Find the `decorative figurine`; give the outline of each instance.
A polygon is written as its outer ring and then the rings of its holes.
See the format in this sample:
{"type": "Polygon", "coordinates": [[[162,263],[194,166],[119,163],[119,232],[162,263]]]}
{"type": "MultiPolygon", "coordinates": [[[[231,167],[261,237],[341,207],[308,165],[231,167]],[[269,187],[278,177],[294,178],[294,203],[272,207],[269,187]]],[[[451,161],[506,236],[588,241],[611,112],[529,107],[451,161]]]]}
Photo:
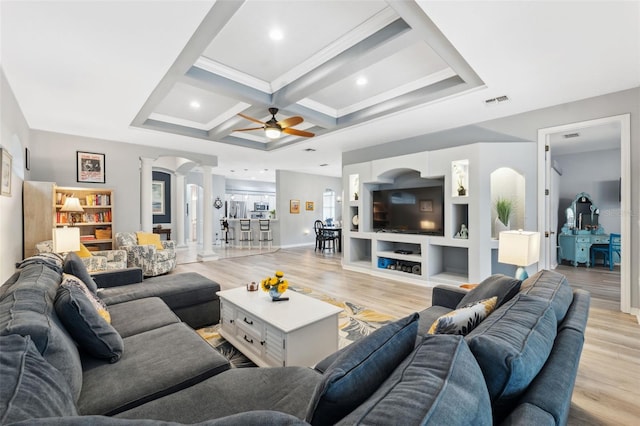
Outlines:
{"type": "Polygon", "coordinates": [[[466,239],[468,239],[468,230],[465,224],[461,224],[461,228],[459,232],[457,234],[456,232],[455,238],[466,239]]]}

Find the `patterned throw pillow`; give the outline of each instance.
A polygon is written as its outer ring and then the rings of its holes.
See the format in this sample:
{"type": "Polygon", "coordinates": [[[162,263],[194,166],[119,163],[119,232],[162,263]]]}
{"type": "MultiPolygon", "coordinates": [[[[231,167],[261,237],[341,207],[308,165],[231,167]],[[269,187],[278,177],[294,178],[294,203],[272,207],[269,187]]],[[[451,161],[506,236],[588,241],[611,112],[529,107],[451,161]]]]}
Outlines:
{"type": "Polygon", "coordinates": [[[86,296],[91,304],[96,310],[99,316],[102,317],[109,325],[111,322],[111,318],[106,305],[103,300],[96,295],[91,292],[84,282],[77,277],[71,274],[63,273],[63,279],[60,285],[62,287],[67,287],[72,286],[77,288],[81,290],[86,296]]]}
{"type": "Polygon", "coordinates": [[[450,312],[436,319],[430,328],[427,334],[447,334],[466,335],[476,327],[495,310],[498,298],[495,295],[494,297],[476,302],[450,312]]]}
{"type": "Polygon", "coordinates": [[[138,245],[154,245],[159,251],[164,249],[160,240],[160,235],[151,233],[140,232],[136,232],[137,237],[138,241],[138,245]]]}

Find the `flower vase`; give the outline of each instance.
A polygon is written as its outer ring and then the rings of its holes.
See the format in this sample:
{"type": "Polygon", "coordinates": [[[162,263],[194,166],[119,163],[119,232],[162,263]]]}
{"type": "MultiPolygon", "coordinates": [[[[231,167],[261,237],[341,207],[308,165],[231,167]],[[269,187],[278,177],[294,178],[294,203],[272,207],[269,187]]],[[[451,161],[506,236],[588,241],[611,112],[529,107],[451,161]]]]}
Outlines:
{"type": "Polygon", "coordinates": [[[273,300],[278,299],[282,296],[283,293],[278,292],[277,287],[271,287],[269,290],[269,294],[273,300]]]}
{"type": "Polygon", "coordinates": [[[499,239],[499,236],[500,232],[507,231],[511,230],[510,229],[510,221],[509,221],[506,226],[498,217],[497,219],[496,217],[494,226],[496,235],[496,239],[499,239]]]}

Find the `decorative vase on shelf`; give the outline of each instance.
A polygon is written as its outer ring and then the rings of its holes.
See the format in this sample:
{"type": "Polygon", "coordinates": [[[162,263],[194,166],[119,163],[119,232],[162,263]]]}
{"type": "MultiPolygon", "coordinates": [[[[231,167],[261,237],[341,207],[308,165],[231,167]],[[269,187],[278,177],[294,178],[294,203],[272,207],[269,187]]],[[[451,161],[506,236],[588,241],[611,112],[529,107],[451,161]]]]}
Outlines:
{"type": "Polygon", "coordinates": [[[495,221],[495,225],[496,239],[499,239],[499,233],[505,231],[509,231],[510,229],[510,221],[508,221],[506,225],[498,218],[496,218],[495,221]]]}
{"type": "Polygon", "coordinates": [[[271,287],[269,290],[269,295],[270,295],[272,299],[279,299],[282,295],[283,293],[278,292],[278,291],[277,287],[271,287]]]}
{"type": "Polygon", "coordinates": [[[459,186],[457,190],[458,194],[458,196],[465,196],[466,194],[466,190],[463,186],[459,186]]]}

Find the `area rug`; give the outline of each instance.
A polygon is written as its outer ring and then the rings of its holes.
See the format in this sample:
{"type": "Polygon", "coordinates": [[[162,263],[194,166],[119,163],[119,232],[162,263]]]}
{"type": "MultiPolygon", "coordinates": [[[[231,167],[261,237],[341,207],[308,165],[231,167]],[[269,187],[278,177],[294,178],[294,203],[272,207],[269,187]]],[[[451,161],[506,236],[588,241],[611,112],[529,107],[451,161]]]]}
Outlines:
{"type": "MultiPolygon", "coordinates": [[[[339,348],[343,348],[384,325],[395,320],[397,318],[374,311],[363,306],[346,301],[339,301],[321,293],[315,292],[307,288],[288,287],[292,290],[337,306],[343,309],[339,316],[339,348]]],[[[232,368],[242,368],[256,365],[246,357],[221,336],[219,332],[220,324],[196,330],[207,342],[229,360],[232,368]]]]}

